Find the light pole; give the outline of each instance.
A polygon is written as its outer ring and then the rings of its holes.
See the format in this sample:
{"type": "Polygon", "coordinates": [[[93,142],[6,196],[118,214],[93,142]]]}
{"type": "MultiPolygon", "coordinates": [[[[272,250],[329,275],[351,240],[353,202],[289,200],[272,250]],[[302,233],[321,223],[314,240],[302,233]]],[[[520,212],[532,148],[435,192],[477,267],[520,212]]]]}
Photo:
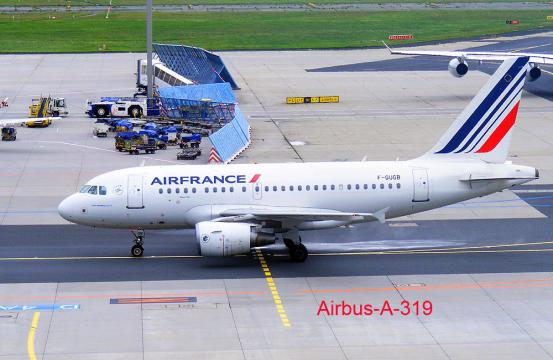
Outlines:
{"type": "Polygon", "coordinates": [[[146,28],[147,52],[147,97],[152,99],[153,95],[153,82],[152,49],[152,0],[147,0],[147,24],[146,28]]]}

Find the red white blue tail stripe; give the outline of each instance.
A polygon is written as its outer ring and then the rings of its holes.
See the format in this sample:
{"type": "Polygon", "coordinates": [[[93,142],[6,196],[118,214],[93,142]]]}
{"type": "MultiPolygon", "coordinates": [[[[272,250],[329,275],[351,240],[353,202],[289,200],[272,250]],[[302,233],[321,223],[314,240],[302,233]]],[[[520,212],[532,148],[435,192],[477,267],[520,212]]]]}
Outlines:
{"type": "Polygon", "coordinates": [[[515,122],[519,105],[529,60],[529,57],[520,57],[510,60],[506,60],[498,69],[487,84],[473,100],[448,131],[434,150],[434,154],[461,154],[465,153],[480,154],[492,152],[508,134],[515,122]]]}

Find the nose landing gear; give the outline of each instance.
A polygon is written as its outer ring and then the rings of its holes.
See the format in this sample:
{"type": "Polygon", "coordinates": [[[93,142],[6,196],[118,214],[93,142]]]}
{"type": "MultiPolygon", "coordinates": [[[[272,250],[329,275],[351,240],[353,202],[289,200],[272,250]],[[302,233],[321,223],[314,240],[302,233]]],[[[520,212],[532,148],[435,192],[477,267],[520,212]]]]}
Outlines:
{"type": "Polygon", "coordinates": [[[135,245],[131,247],[131,255],[134,257],[141,257],[143,254],[144,250],[142,244],[143,246],[145,235],[145,231],[141,229],[136,229],[138,230],[131,230],[131,234],[132,233],[134,237],[134,241],[135,245]]]}

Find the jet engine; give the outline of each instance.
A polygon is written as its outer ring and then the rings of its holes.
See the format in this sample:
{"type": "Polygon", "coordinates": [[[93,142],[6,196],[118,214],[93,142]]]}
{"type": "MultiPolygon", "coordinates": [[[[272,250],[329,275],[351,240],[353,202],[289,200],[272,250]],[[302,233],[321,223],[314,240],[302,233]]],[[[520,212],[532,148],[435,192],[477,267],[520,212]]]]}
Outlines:
{"type": "Polygon", "coordinates": [[[541,70],[538,66],[534,65],[529,68],[526,73],[526,80],[530,82],[537,80],[541,75],[541,70]]]}
{"type": "Polygon", "coordinates": [[[468,71],[468,65],[463,59],[459,58],[454,58],[449,62],[448,67],[449,72],[454,76],[459,78],[465,76],[468,71]]]}
{"type": "Polygon", "coordinates": [[[203,256],[230,256],[249,253],[252,247],[262,246],[275,243],[276,238],[273,233],[262,232],[260,226],[256,224],[242,223],[231,223],[208,221],[196,223],[196,236],[200,253],[203,256]]]}

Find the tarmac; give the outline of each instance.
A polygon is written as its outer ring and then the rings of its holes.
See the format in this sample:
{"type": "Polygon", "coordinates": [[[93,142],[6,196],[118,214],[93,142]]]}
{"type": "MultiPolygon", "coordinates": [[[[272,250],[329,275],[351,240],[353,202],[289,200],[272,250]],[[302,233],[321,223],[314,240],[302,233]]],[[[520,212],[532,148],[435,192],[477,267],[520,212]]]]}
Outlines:
{"type": "MultiPolygon", "coordinates": [[[[553,358],[553,313],[551,309],[553,277],[551,226],[553,169],[552,116],[550,99],[525,91],[513,137],[510,160],[540,168],[540,180],[499,194],[382,224],[368,224],[301,235],[312,255],[304,264],[289,263],[280,244],[253,251],[251,255],[226,259],[198,257],[192,231],[147,232],[145,259],[130,258],[131,235],[125,232],[69,225],[56,214],[57,203],[95,175],[128,166],[178,163],[173,149],[150,156],[130,156],[113,151],[113,140],[92,137],[92,120],[84,116],[84,101],[104,96],[134,93],[134,66],[142,54],[0,55],[0,98],[9,97],[10,106],[0,110],[0,118],[25,117],[31,97],[49,93],[67,98],[72,115],[45,129],[20,128],[17,142],[0,144],[0,334],[0,359],[187,359],[196,358],[253,359],[432,359],[519,358],[546,359],[553,358]],[[367,304],[378,310],[369,315],[331,314],[320,309],[332,302],[336,304],[367,304]],[[424,314],[425,308],[432,302],[432,314],[424,314]]],[[[386,49],[359,50],[242,52],[220,53],[242,89],[236,95],[252,127],[252,145],[235,162],[255,162],[407,159],[425,153],[489,77],[484,72],[473,71],[460,80],[452,77],[445,71],[305,71],[391,59],[386,49]],[[340,95],[339,104],[285,105],[285,96],[340,95]]],[[[435,46],[459,49],[520,40],[517,36],[435,46]]],[[[550,39],[550,33],[525,36],[529,44],[550,39]]]]}

